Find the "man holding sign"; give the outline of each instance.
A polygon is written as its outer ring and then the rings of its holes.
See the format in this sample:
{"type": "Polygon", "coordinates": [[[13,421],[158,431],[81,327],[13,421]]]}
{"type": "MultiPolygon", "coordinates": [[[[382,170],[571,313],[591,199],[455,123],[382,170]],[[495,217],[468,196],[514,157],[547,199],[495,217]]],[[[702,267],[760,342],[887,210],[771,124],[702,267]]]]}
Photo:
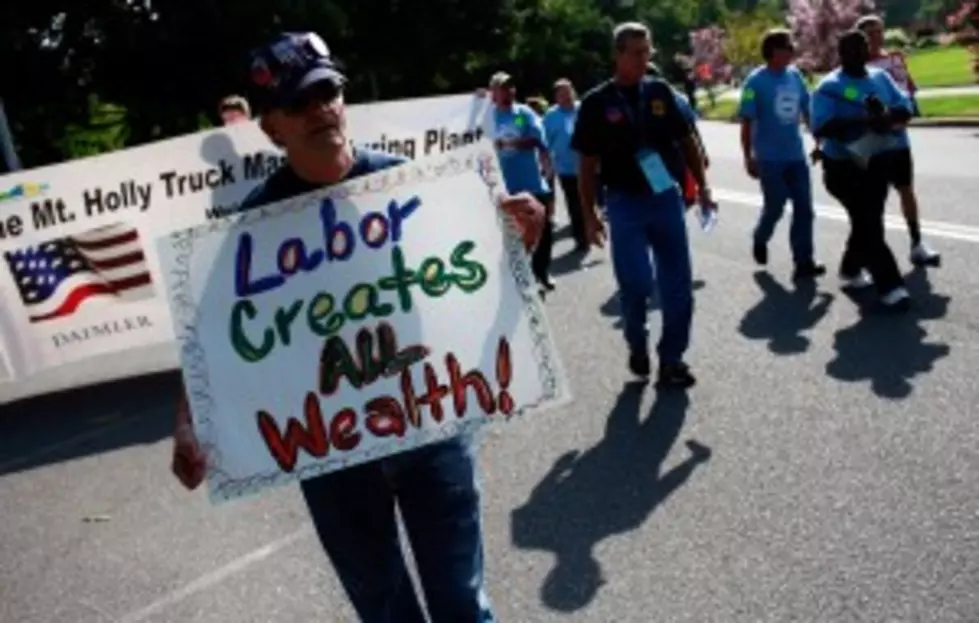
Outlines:
{"type": "MultiPolygon", "coordinates": [[[[321,541],[359,617],[366,622],[404,621],[410,623],[425,621],[402,558],[395,516],[395,504],[399,507],[415,556],[430,616],[435,623],[482,622],[494,620],[483,586],[483,554],[479,502],[473,446],[465,435],[301,481],[302,492],[321,541]]],[[[346,79],[333,63],[326,45],[317,34],[285,34],[251,56],[252,101],[259,112],[262,130],[285,152],[287,165],[275,172],[242,203],[242,209],[257,208],[404,163],[399,157],[351,148],[346,137],[343,89],[346,79]]],[[[178,411],[172,471],[187,488],[194,489],[204,480],[208,461],[197,439],[185,396],[178,411]]],[[[499,208],[512,217],[529,249],[541,231],[545,210],[532,196],[523,194],[502,198],[499,208]]]]}

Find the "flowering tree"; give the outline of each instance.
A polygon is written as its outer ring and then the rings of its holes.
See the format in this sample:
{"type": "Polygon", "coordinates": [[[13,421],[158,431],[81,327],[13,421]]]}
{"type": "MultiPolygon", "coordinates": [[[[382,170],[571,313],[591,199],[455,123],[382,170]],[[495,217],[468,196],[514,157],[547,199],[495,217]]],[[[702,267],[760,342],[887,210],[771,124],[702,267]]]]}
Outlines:
{"type": "Polygon", "coordinates": [[[956,11],[947,16],[946,21],[949,28],[954,30],[965,29],[963,30],[979,28],[979,1],[965,1],[956,11]]]}
{"type": "Polygon", "coordinates": [[[774,11],[757,10],[746,12],[733,12],[725,15],[722,19],[723,27],[716,25],[693,31],[689,34],[692,51],[691,64],[696,67],[705,65],[710,68],[714,81],[727,81],[735,77],[742,77],[747,70],[762,62],[761,53],[761,41],[766,31],[771,28],[780,26],[781,15],[774,11]]]}
{"type": "Polygon", "coordinates": [[[827,70],[837,65],[837,43],[841,34],[852,28],[860,17],[874,11],[875,7],[874,0],[789,0],[787,18],[795,40],[799,54],[797,61],[800,67],[813,71],[827,70]]]}
{"type": "Polygon", "coordinates": [[[692,53],[692,63],[696,72],[701,67],[706,65],[710,70],[712,81],[720,81],[728,72],[728,64],[724,52],[724,31],[719,27],[715,25],[691,31],[689,36],[692,53]]]}
{"type": "Polygon", "coordinates": [[[979,82],[979,0],[968,0],[963,2],[962,6],[946,18],[947,27],[956,31],[958,41],[968,46],[972,54],[973,72],[979,82]]]}

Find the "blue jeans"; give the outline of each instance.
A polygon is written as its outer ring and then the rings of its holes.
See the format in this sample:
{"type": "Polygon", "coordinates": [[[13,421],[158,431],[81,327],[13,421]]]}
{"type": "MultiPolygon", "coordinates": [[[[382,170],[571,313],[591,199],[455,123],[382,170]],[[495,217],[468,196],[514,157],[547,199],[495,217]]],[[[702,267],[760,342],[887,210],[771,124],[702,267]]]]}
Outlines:
{"type": "Polygon", "coordinates": [[[658,285],[663,320],[661,337],[657,349],[661,364],[668,365],[680,362],[689,345],[693,311],[692,270],[683,199],[678,190],[655,195],[651,193],[631,194],[609,188],[607,198],[607,210],[613,267],[619,287],[625,338],[631,352],[644,352],[648,351],[647,304],[653,292],[654,283],[658,285]],[[657,273],[654,281],[653,264],[650,260],[651,247],[657,273]]]}
{"type": "Polygon", "coordinates": [[[763,198],[763,206],[753,235],[755,244],[767,245],[773,236],[775,228],[783,215],[786,202],[791,199],[793,206],[790,229],[790,244],[794,261],[798,264],[814,261],[813,235],[814,215],[809,164],[804,160],[783,162],[779,161],[759,161],[758,166],[763,198]]]}
{"type": "Polygon", "coordinates": [[[425,623],[425,619],[411,583],[400,547],[395,511],[397,503],[416,563],[432,623],[492,623],[494,619],[484,588],[480,502],[472,437],[466,435],[390,457],[328,474],[300,483],[318,536],[362,623],[425,623]]]}

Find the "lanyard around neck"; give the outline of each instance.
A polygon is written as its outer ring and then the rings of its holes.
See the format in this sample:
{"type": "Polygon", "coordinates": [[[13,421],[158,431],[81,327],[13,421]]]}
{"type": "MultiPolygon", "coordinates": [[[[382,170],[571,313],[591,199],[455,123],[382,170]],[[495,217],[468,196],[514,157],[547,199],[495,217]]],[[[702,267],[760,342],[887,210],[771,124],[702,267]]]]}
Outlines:
{"type": "Polygon", "coordinates": [[[646,90],[644,81],[640,81],[638,85],[638,95],[635,108],[629,101],[621,87],[616,86],[615,90],[618,98],[624,105],[626,114],[631,124],[641,133],[644,126],[643,103],[646,90]]]}

